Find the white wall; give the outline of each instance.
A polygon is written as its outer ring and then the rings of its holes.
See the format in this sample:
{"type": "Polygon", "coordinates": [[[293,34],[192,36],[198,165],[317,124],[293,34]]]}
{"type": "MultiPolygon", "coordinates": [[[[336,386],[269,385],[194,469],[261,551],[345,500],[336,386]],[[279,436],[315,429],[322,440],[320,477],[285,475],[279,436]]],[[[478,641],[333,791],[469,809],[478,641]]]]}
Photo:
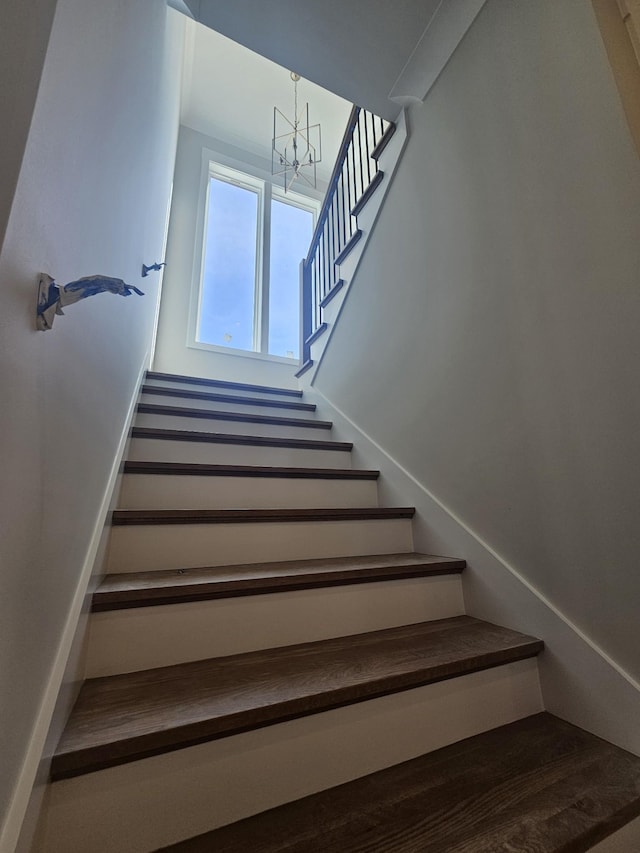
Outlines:
{"type": "Polygon", "coordinates": [[[195,258],[198,271],[198,259],[202,238],[202,226],[198,211],[203,209],[204,200],[201,195],[203,151],[214,150],[223,164],[242,169],[244,161],[247,170],[269,177],[271,162],[219,140],[214,139],[182,125],[179,135],[167,251],[167,266],[164,279],[156,348],[153,366],[155,370],[189,375],[218,378],[226,380],[296,388],[295,371],[299,368],[297,364],[270,361],[249,355],[236,355],[195,348],[188,345],[190,300],[195,258]]]}
{"type": "MultiPolygon", "coordinates": [[[[524,578],[634,679],[640,678],[639,608],[640,482],[638,363],[640,355],[640,168],[590,4],[582,0],[489,0],[422,106],[410,110],[411,137],[314,386],[418,480],[463,525],[524,578]]],[[[495,591],[472,563],[465,591],[470,612],[496,613],[495,591]]],[[[422,518],[421,525],[442,543],[436,516],[422,518]]],[[[563,689],[573,689],[570,671],[563,689]]],[[[597,700],[606,716],[605,696],[597,700]]],[[[583,690],[589,673],[581,673],[583,690]]]]}
{"type": "Polygon", "coordinates": [[[3,117],[3,130],[0,136],[0,245],[1,249],[17,182],[36,97],[57,0],[34,0],[28,4],[21,3],[3,4],[0,20],[0,113],[3,117]]]}
{"type": "MultiPolygon", "coordinates": [[[[138,375],[148,353],[156,307],[158,278],[140,279],[140,265],[157,259],[161,253],[177,132],[182,40],[179,32],[167,30],[165,0],[59,0],[28,140],[0,261],[1,478],[0,667],[0,816],[6,816],[73,599],[83,576],[88,548],[138,375]],[[73,306],[46,333],[34,331],[35,283],[38,271],[47,271],[62,283],[95,272],[118,277],[142,287],[147,295],[125,299],[105,293],[73,306]]],[[[19,817],[20,803],[13,803],[11,831],[19,817]]],[[[28,4],[36,26],[41,9],[28,4]]],[[[38,55],[27,57],[37,66],[38,55]]]]}

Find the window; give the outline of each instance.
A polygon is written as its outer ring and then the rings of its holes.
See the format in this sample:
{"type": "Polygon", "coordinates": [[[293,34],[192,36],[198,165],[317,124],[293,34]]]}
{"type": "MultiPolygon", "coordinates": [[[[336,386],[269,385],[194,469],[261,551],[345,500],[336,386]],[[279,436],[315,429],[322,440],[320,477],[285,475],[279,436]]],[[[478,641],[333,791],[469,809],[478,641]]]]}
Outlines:
{"type": "Polygon", "coordinates": [[[291,204],[277,198],[271,198],[271,227],[269,293],[269,353],[299,358],[300,291],[299,278],[299,261],[305,257],[309,247],[314,227],[314,217],[311,210],[291,204]]]}
{"type": "Polygon", "coordinates": [[[204,206],[202,252],[198,280],[194,343],[196,347],[217,349],[222,347],[274,357],[298,359],[300,342],[299,266],[309,246],[319,205],[314,199],[290,193],[285,194],[269,182],[209,161],[206,176],[206,196],[204,206]]]}
{"type": "Polygon", "coordinates": [[[259,239],[259,211],[261,200],[257,191],[214,177],[210,177],[200,312],[197,337],[200,342],[250,350],[254,348],[255,333],[254,322],[256,299],[257,244],[259,239]]]}

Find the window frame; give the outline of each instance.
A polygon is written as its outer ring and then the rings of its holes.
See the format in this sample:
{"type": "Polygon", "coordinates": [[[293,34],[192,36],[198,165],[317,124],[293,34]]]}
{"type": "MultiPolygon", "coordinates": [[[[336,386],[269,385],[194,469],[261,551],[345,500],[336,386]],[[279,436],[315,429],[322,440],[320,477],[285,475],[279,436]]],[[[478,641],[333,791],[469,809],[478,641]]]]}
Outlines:
{"type": "Polygon", "coordinates": [[[202,158],[192,277],[190,292],[189,316],[186,347],[196,349],[297,365],[300,359],[274,355],[268,353],[269,339],[269,301],[270,267],[271,205],[272,199],[312,212],[314,228],[321,208],[321,196],[302,193],[285,193],[283,189],[272,182],[272,177],[269,173],[205,148],[202,152],[202,158]],[[202,301],[210,186],[211,177],[258,192],[258,221],[256,247],[256,268],[254,284],[253,350],[248,350],[208,343],[198,340],[202,301]]]}

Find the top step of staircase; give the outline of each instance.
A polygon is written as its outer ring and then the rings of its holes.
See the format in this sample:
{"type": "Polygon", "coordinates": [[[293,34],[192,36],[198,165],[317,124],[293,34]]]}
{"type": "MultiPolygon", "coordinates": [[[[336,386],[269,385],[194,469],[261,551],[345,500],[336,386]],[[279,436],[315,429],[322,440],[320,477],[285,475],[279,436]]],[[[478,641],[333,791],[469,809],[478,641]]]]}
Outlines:
{"type": "Polygon", "coordinates": [[[271,394],[297,398],[302,397],[302,391],[298,390],[234,382],[200,377],[196,377],[152,371],[146,371],[146,381],[164,381],[190,385],[194,385],[232,390],[249,393],[271,394]]]}
{"type": "Polygon", "coordinates": [[[494,853],[501,850],[522,853],[582,853],[640,814],[640,759],[549,714],[541,713],[462,741],[429,754],[163,849],[167,853],[278,853],[286,849],[287,853],[417,853],[494,853]]]}

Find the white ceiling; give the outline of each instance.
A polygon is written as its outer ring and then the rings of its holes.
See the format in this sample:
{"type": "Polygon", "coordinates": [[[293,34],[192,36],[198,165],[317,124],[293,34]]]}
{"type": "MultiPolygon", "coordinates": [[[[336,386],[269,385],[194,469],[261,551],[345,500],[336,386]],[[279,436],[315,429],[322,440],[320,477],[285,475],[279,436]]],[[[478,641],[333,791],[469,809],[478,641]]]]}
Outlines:
{"type": "Polygon", "coordinates": [[[296,66],[298,73],[355,103],[391,120],[395,119],[400,108],[387,97],[411,54],[442,4],[460,4],[464,0],[229,0],[184,0],[197,20],[281,64],[296,66]]]}
{"type": "MultiPolygon", "coordinates": [[[[181,121],[193,129],[270,160],[273,125],[273,107],[278,106],[288,118],[293,118],[294,88],[289,69],[283,68],[205,26],[189,20],[187,24],[186,54],[181,121]]],[[[309,102],[310,122],[321,124],[323,161],[318,170],[319,177],[326,181],[330,175],[351,109],[351,103],[302,78],[298,85],[299,106],[309,102]]]]}

